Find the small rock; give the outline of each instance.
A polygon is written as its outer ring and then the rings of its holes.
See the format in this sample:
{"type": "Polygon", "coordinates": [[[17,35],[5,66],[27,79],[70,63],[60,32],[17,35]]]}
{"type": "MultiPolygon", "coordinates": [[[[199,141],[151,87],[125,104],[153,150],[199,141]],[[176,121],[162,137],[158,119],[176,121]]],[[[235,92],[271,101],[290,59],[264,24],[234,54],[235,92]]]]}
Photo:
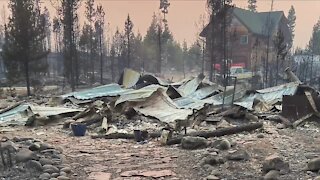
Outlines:
{"type": "Polygon", "coordinates": [[[52,165],[55,163],[50,159],[46,158],[42,158],[38,161],[43,165],[52,165]]]}
{"type": "Polygon", "coordinates": [[[16,155],[16,161],[19,162],[25,162],[29,160],[33,160],[37,159],[37,157],[31,150],[27,149],[22,149],[18,151],[16,155]]]}
{"type": "Polygon", "coordinates": [[[264,134],[259,134],[258,133],[257,138],[264,138],[264,134]]]}
{"type": "Polygon", "coordinates": [[[320,180],[320,176],[317,176],[317,178],[316,176],[314,180],[320,180]]]}
{"type": "Polygon", "coordinates": [[[41,151],[49,149],[55,149],[53,147],[45,143],[41,143],[40,145],[40,149],[39,150],[41,151]]]}
{"type": "Polygon", "coordinates": [[[65,167],[60,170],[67,173],[70,173],[71,172],[71,168],[69,167],[65,167]]]}
{"type": "Polygon", "coordinates": [[[315,158],[311,160],[310,160],[307,165],[307,170],[313,171],[317,171],[320,170],[320,158],[315,158]]]}
{"type": "Polygon", "coordinates": [[[266,180],[278,180],[279,175],[280,177],[280,172],[276,170],[272,170],[270,171],[265,175],[263,179],[266,180]]]}
{"type": "Polygon", "coordinates": [[[220,158],[219,158],[216,156],[209,155],[208,157],[203,158],[202,163],[202,165],[208,164],[212,166],[220,164],[223,164],[224,163],[224,159],[220,158]]]}
{"type": "Polygon", "coordinates": [[[226,158],[229,160],[238,161],[245,160],[249,160],[250,158],[249,153],[248,155],[247,151],[243,150],[238,150],[234,152],[227,155],[226,158]]]}
{"type": "Polygon", "coordinates": [[[48,180],[59,180],[56,178],[51,178],[48,180]]]}
{"type": "Polygon", "coordinates": [[[305,157],[308,159],[313,159],[318,157],[318,155],[314,153],[305,153],[305,157]]]}
{"type": "Polygon", "coordinates": [[[40,175],[39,178],[41,180],[46,180],[50,179],[50,174],[48,173],[44,173],[40,175]]]}
{"type": "Polygon", "coordinates": [[[38,143],[34,143],[29,146],[29,150],[33,151],[37,151],[40,150],[40,144],[38,143]]]}
{"type": "Polygon", "coordinates": [[[278,129],[284,129],[286,126],[283,124],[277,124],[276,127],[278,129]]]}
{"type": "Polygon", "coordinates": [[[208,143],[207,139],[206,139],[202,137],[194,137],[186,136],[188,137],[183,137],[181,141],[181,147],[184,149],[188,149],[190,150],[203,148],[207,147],[207,141],[208,143]]]}
{"type": "Polygon", "coordinates": [[[60,176],[67,176],[67,173],[62,171],[60,171],[60,176]]]}
{"type": "Polygon", "coordinates": [[[34,160],[30,160],[26,163],[26,167],[30,169],[35,169],[39,171],[42,171],[43,169],[43,168],[40,162],[34,160]]]}
{"type": "Polygon", "coordinates": [[[49,164],[45,165],[44,164],[43,168],[45,172],[52,173],[58,173],[59,171],[60,170],[56,167],[52,165],[47,165],[49,164]]]}
{"type": "Polygon", "coordinates": [[[214,142],[213,141],[213,146],[221,150],[229,150],[231,147],[231,143],[226,139],[221,139],[223,140],[218,140],[214,142]]]}
{"type": "Polygon", "coordinates": [[[51,176],[52,178],[56,178],[61,174],[57,173],[52,173],[51,176]]]}
{"type": "Polygon", "coordinates": [[[209,180],[219,180],[221,179],[213,175],[209,175],[209,177],[208,175],[206,179],[209,180]]]}
{"type": "Polygon", "coordinates": [[[75,120],[71,120],[73,119],[70,120],[66,120],[63,125],[63,128],[66,129],[70,128],[70,124],[75,122],[75,120]]]}
{"type": "Polygon", "coordinates": [[[272,155],[267,157],[263,163],[262,170],[266,173],[270,171],[271,170],[277,170],[281,172],[281,173],[285,173],[289,172],[289,164],[286,162],[280,157],[276,155],[272,155]]]}
{"type": "Polygon", "coordinates": [[[60,180],[70,180],[70,178],[65,176],[58,176],[57,179],[60,180]]]}

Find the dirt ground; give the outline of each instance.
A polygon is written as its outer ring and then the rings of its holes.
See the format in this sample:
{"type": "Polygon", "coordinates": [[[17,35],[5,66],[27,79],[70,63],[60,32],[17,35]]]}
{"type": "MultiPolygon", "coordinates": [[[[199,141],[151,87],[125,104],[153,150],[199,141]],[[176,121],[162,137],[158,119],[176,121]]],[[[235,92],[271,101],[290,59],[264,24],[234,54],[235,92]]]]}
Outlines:
{"type": "MultiPolygon", "coordinates": [[[[62,130],[62,125],[54,125],[34,128],[18,127],[0,127],[0,137],[7,137],[10,139],[16,137],[27,137],[37,139],[52,145],[58,149],[61,149],[65,158],[65,163],[69,164],[72,170],[71,179],[94,179],[98,174],[105,173],[103,179],[183,179],[187,180],[200,179],[206,179],[207,175],[213,174],[221,179],[261,179],[264,175],[261,170],[262,164],[266,156],[271,155],[276,153],[289,163],[291,172],[281,175],[279,179],[288,180],[299,179],[303,180],[307,179],[311,180],[320,175],[320,172],[305,171],[306,163],[311,159],[315,157],[320,157],[320,141],[319,124],[307,124],[306,126],[296,129],[283,129],[277,128],[277,125],[270,122],[264,122],[264,128],[250,133],[243,133],[221,137],[230,141],[232,145],[231,149],[224,151],[211,148],[196,150],[184,150],[177,145],[173,146],[161,146],[157,139],[153,139],[145,144],[138,144],[132,140],[119,140],[91,139],[90,134],[83,137],[77,137],[71,136],[69,130],[62,130]],[[213,152],[218,156],[223,157],[238,149],[246,150],[251,158],[247,161],[227,161],[222,164],[214,166],[206,165],[201,165],[202,159],[213,152]]],[[[212,138],[211,141],[222,138],[212,138]]]]}

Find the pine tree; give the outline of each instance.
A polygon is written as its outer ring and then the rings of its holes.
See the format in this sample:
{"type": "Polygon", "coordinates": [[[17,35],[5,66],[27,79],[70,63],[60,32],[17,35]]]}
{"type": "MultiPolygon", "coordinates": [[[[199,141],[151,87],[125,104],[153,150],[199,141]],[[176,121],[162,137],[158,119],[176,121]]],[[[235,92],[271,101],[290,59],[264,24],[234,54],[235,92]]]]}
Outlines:
{"type": "Polygon", "coordinates": [[[80,4],[80,0],[61,0],[61,6],[62,20],[61,20],[63,27],[63,31],[64,53],[64,72],[65,78],[66,76],[71,85],[72,91],[75,91],[75,87],[76,83],[75,81],[76,69],[77,65],[76,64],[76,40],[75,36],[77,27],[77,23],[78,19],[77,10],[78,9],[80,4]]]}
{"type": "Polygon", "coordinates": [[[290,43],[289,44],[288,48],[291,48],[293,44],[293,41],[295,36],[294,32],[295,32],[296,21],[296,17],[295,10],[293,6],[292,5],[288,13],[288,26],[290,31],[291,39],[290,43]]]}
{"type": "Polygon", "coordinates": [[[100,83],[103,84],[103,71],[104,67],[103,60],[104,35],[105,15],[104,9],[103,9],[102,5],[98,5],[96,9],[96,19],[95,26],[96,34],[98,41],[98,45],[100,61],[100,83]]]}
{"type": "Polygon", "coordinates": [[[256,6],[257,0],[248,0],[248,9],[253,12],[254,12],[258,11],[256,10],[257,8],[257,4],[256,6]]]}
{"type": "Polygon", "coordinates": [[[89,39],[90,53],[91,71],[92,75],[91,76],[91,83],[94,83],[95,81],[95,62],[94,53],[95,53],[94,42],[92,41],[96,40],[94,38],[94,32],[93,34],[94,29],[93,24],[95,23],[95,19],[96,11],[94,7],[94,0],[86,0],[85,5],[85,15],[87,19],[88,23],[90,27],[90,35],[89,39]]]}
{"type": "Polygon", "coordinates": [[[308,50],[314,54],[319,55],[320,53],[320,44],[317,42],[320,42],[320,18],[317,23],[314,25],[312,35],[309,42],[308,46],[308,50]]]}
{"type": "Polygon", "coordinates": [[[129,13],[125,22],[125,34],[126,38],[127,52],[127,60],[126,67],[130,68],[131,58],[131,42],[132,44],[131,40],[133,36],[133,31],[132,33],[133,27],[133,23],[130,18],[129,13]]]}
{"type": "MultiPolygon", "coordinates": [[[[226,35],[228,27],[231,21],[230,11],[229,10],[234,6],[230,5],[232,4],[232,0],[207,0],[207,4],[209,8],[211,14],[210,15],[210,32],[211,30],[209,37],[210,37],[209,48],[207,48],[210,52],[210,69],[209,78],[212,82],[214,76],[215,76],[216,71],[215,73],[214,65],[217,63],[216,60],[217,59],[221,60],[222,58],[223,62],[218,62],[222,64],[223,70],[223,75],[226,81],[227,81],[226,75],[228,71],[227,69],[226,62],[228,58],[226,53],[227,35],[226,35]]],[[[226,82],[225,86],[228,83],[226,82]]]]}
{"type": "Polygon", "coordinates": [[[12,14],[6,27],[5,34],[5,44],[3,50],[4,61],[8,71],[8,79],[11,80],[15,79],[11,76],[18,77],[24,75],[26,82],[27,90],[27,94],[31,96],[30,85],[30,69],[31,71],[30,63],[35,61],[39,61],[49,53],[43,48],[43,41],[45,38],[45,25],[41,19],[40,9],[40,5],[39,0],[9,0],[9,7],[12,14]]]}
{"type": "Polygon", "coordinates": [[[283,65],[283,63],[288,52],[287,49],[287,45],[284,40],[284,36],[282,32],[279,30],[276,35],[273,41],[276,53],[276,67],[275,82],[276,84],[274,85],[278,85],[279,71],[279,67],[282,67],[283,65]],[[280,62],[281,64],[281,65],[279,64],[280,62]]]}

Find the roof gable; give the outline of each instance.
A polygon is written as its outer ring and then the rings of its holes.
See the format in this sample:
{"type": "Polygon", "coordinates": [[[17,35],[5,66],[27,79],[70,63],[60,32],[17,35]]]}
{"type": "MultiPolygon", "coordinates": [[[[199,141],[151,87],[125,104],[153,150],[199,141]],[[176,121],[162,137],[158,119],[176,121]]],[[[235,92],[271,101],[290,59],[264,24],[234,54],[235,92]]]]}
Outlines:
{"type": "Polygon", "coordinates": [[[282,11],[266,12],[257,13],[259,12],[253,12],[235,7],[234,9],[233,7],[233,14],[239,21],[243,23],[243,25],[247,27],[252,33],[260,35],[267,35],[268,33],[267,31],[268,23],[272,34],[275,30],[284,14],[282,11]]]}
{"type": "MultiPolygon", "coordinates": [[[[263,12],[254,12],[247,10],[235,7],[233,9],[232,7],[232,12],[233,16],[237,18],[249,31],[255,34],[260,35],[267,36],[268,34],[268,25],[270,28],[270,34],[274,33],[278,26],[280,22],[282,17],[284,17],[284,15],[283,11],[263,12]]],[[[210,27],[211,21],[203,30],[200,34],[200,36],[205,36],[210,27]]]]}

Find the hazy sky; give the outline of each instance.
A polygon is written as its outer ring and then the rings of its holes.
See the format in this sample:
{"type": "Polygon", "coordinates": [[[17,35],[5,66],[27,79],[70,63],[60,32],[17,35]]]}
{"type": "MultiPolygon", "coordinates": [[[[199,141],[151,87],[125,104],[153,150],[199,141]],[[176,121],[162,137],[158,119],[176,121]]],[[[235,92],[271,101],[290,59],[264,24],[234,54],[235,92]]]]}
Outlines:
{"type": "MultiPolygon", "coordinates": [[[[139,29],[143,36],[150,24],[153,12],[159,12],[159,0],[96,0],[96,3],[101,3],[106,11],[106,16],[107,20],[110,24],[110,32],[114,32],[117,26],[122,30],[124,26],[124,22],[128,13],[129,13],[134,24],[134,30],[136,33],[139,29]]],[[[185,39],[189,43],[193,42],[199,30],[194,24],[199,21],[200,15],[206,13],[206,0],[169,0],[171,4],[167,18],[169,25],[169,27],[176,39],[181,42],[185,39]]],[[[274,10],[284,11],[286,15],[292,4],[295,8],[297,16],[295,38],[294,42],[295,46],[305,47],[309,40],[314,25],[319,18],[320,14],[320,0],[274,0],[274,10]]],[[[269,11],[271,7],[271,0],[258,0],[258,11],[269,11]]],[[[233,0],[237,7],[244,8],[247,6],[247,0],[233,0]]],[[[44,4],[48,6],[52,14],[54,14],[54,8],[52,8],[49,0],[43,0],[44,4]]],[[[5,0],[0,0],[0,5],[6,3],[5,0]]],[[[81,6],[84,6],[83,1],[81,6]]],[[[81,16],[84,13],[80,13],[81,16]]]]}

